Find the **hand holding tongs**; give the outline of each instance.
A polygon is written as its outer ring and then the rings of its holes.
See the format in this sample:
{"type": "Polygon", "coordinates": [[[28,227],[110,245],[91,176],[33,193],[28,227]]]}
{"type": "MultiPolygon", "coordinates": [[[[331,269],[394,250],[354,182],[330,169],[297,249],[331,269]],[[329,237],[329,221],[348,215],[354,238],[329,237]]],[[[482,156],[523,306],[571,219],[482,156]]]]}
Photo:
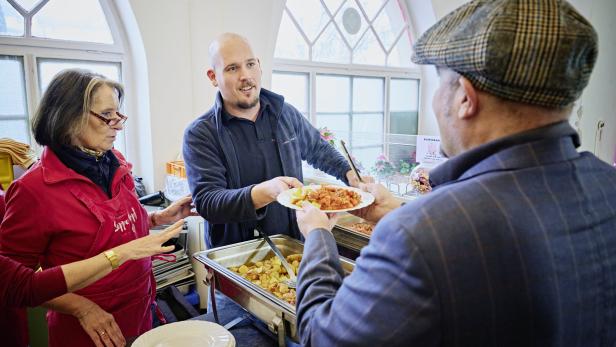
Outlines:
{"type": "Polygon", "coordinates": [[[269,237],[266,233],[262,231],[260,227],[255,228],[268,244],[276,256],[280,259],[282,264],[286,270],[288,274],[290,279],[284,282],[290,288],[296,288],[297,284],[297,278],[291,265],[287,262],[285,258],[278,248],[269,237]]]}
{"type": "Polygon", "coordinates": [[[352,169],[356,175],[359,181],[359,182],[364,183],[364,182],[349,153],[343,140],[340,140],[341,145],[343,150],[352,169]]]}

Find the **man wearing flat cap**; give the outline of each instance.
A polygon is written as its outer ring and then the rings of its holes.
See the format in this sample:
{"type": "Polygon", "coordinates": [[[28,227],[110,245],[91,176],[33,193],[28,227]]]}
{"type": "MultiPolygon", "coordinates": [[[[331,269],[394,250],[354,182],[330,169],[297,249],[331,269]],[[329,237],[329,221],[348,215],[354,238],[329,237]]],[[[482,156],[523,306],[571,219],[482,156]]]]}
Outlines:
{"type": "Polygon", "coordinates": [[[353,272],[345,278],[331,232],[332,219],[310,205],[297,213],[299,227],[306,238],[298,285],[297,319],[302,345],[322,346],[616,346],[616,169],[587,152],[578,152],[579,137],[567,121],[573,105],[587,84],[597,56],[597,36],[592,26],[565,0],[487,0],[469,2],[440,20],[416,41],[413,62],[437,67],[441,83],[432,101],[442,140],[442,152],[451,159],[431,171],[432,192],[401,207],[399,202],[378,184],[363,187],[376,195],[376,203],[357,214],[369,220],[379,221],[353,272]]]}

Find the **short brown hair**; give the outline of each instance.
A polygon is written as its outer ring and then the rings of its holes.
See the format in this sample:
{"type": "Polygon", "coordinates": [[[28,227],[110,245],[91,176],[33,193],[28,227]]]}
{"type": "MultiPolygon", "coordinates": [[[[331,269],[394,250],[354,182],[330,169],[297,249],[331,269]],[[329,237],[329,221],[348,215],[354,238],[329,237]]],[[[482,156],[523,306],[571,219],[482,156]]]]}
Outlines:
{"type": "Polygon", "coordinates": [[[118,93],[118,98],[121,104],[124,92],[122,85],[103,76],[87,70],[75,69],[68,69],[60,72],[52,79],[38,106],[32,122],[32,131],[37,142],[41,145],[55,148],[61,145],[70,145],[73,137],[87,124],[89,111],[94,93],[103,85],[107,85],[115,89],[118,93]]]}

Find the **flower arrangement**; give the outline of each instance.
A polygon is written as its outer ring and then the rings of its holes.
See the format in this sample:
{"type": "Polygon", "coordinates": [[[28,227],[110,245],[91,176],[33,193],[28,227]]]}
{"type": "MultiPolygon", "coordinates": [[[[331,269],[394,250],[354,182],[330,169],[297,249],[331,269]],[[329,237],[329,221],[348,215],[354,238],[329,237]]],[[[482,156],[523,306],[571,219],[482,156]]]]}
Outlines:
{"type": "Polygon", "coordinates": [[[429,180],[429,168],[421,165],[415,167],[411,173],[410,181],[412,185],[414,190],[419,194],[425,194],[429,193],[432,189],[429,180]]]}
{"type": "Polygon", "coordinates": [[[417,164],[407,160],[401,159],[398,166],[398,172],[403,175],[407,175],[411,173],[411,172],[417,164]]]}
{"type": "Polygon", "coordinates": [[[336,141],[335,135],[333,132],[326,127],[320,127],[319,130],[321,138],[326,141],[331,145],[335,147],[335,139],[336,141]]]}
{"type": "Polygon", "coordinates": [[[378,156],[376,161],[373,167],[371,168],[371,172],[377,176],[383,178],[392,175],[396,170],[394,166],[384,154],[378,156]]]}

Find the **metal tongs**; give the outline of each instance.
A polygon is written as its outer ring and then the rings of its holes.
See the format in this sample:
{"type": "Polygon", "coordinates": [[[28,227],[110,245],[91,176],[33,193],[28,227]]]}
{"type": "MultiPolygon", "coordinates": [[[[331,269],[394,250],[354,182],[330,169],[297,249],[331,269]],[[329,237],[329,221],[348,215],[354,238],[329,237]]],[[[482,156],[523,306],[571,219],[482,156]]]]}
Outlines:
{"type": "Polygon", "coordinates": [[[290,278],[291,279],[283,281],[289,288],[296,288],[297,284],[297,278],[292,267],[286,260],[286,259],[278,248],[265,232],[262,231],[260,227],[256,227],[256,229],[260,235],[264,238],[276,256],[280,259],[282,264],[286,270],[290,278]]]}
{"type": "Polygon", "coordinates": [[[360,175],[358,170],[351,157],[347,149],[344,141],[342,140],[340,140],[341,145],[343,150],[352,169],[356,175],[359,181],[359,182],[364,183],[364,182],[360,175]]]}

